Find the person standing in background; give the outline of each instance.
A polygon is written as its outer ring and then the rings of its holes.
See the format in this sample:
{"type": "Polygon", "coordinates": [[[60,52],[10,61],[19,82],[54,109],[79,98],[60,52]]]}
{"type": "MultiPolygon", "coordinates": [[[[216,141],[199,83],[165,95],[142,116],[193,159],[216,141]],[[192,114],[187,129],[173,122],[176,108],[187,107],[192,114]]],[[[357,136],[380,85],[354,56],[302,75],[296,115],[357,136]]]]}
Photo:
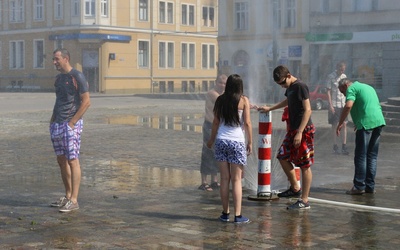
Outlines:
{"type": "Polygon", "coordinates": [[[214,118],[212,128],[211,136],[206,146],[210,149],[215,142],[215,157],[218,162],[221,178],[221,184],[220,193],[223,210],[219,219],[224,222],[228,222],[230,213],[229,204],[229,190],[230,182],[232,185],[232,191],[234,210],[234,223],[238,224],[243,223],[248,223],[250,220],[242,215],[242,182],[241,182],[244,166],[247,165],[247,156],[252,153],[252,130],[249,99],[243,95],[243,80],[238,74],[228,76],[225,92],[217,98],[214,108],[214,118]]]}
{"type": "Polygon", "coordinates": [[[375,179],[377,168],[377,161],[380,137],[382,129],[386,124],[378,96],[374,88],[369,85],[357,81],[353,82],[347,79],[342,79],[339,83],[339,89],[346,99],[346,104],[341,114],[336,130],[337,136],[340,136],[340,132],[345,122],[346,117],[350,113],[356,128],[355,149],[354,161],[355,167],[355,172],[353,180],[353,187],[349,190],[345,194],[354,195],[360,195],[366,193],[375,194],[375,179]]]}
{"type": "Polygon", "coordinates": [[[79,159],[81,136],[83,125],[83,121],[82,117],[90,106],[89,85],[82,72],[75,69],[70,65],[70,53],[65,49],[56,49],[53,53],[53,64],[60,73],[56,76],[55,87],[56,99],[52,116],[50,120],[50,133],[53,146],[61,172],[62,179],[65,189],[65,195],[58,200],[50,204],[52,207],[59,207],[59,212],[68,212],[79,209],[78,196],[81,179],[81,169],[79,159]]]}
{"type": "Polygon", "coordinates": [[[209,149],[206,144],[210,138],[211,132],[212,124],[214,117],[213,110],[216,99],[224,92],[226,84],[227,78],[226,74],[222,74],[217,77],[215,87],[209,91],[206,96],[205,107],[205,117],[204,122],[202,128],[203,138],[203,142],[201,160],[200,168],[201,178],[201,184],[198,189],[206,191],[211,191],[219,189],[220,185],[218,181],[218,171],[219,173],[217,162],[215,159],[213,150],[209,149]],[[211,187],[207,181],[207,176],[211,174],[211,187]]]}
{"type": "Polygon", "coordinates": [[[348,155],[349,153],[347,149],[347,118],[343,124],[341,136],[342,147],[340,152],[337,143],[338,138],[336,134],[336,128],[338,124],[343,108],[345,105],[345,96],[342,95],[338,89],[339,81],[347,77],[344,73],[346,69],[346,65],[343,61],[336,64],[336,70],[328,75],[327,82],[327,92],[329,104],[328,117],[328,123],[332,125],[331,127],[333,139],[333,153],[337,154],[341,154],[348,155]]]}

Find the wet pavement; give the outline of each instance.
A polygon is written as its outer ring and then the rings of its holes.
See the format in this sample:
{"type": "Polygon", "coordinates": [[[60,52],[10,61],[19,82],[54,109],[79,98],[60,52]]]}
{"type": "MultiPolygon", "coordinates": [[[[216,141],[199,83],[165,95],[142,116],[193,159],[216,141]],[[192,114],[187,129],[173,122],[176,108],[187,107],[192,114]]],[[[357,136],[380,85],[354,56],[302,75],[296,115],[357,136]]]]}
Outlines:
{"type": "MultiPolygon", "coordinates": [[[[400,206],[399,189],[400,135],[383,133],[381,142],[375,195],[350,196],[343,193],[351,187],[353,172],[353,156],[336,156],[331,153],[332,146],[326,111],[313,111],[313,119],[317,128],[316,139],[316,152],[311,193],[311,209],[307,211],[287,211],[286,207],[291,201],[284,199],[269,201],[254,201],[247,199],[248,195],[254,195],[257,184],[257,155],[251,155],[245,175],[242,213],[251,219],[251,223],[243,225],[221,222],[217,219],[222,209],[218,192],[205,192],[196,189],[200,183],[199,164],[202,143],[201,128],[205,103],[201,100],[173,99],[158,99],[129,96],[92,95],[92,105],[85,116],[81,153],[82,179],[79,200],[80,210],[65,214],[47,205],[62,195],[63,187],[48,133],[48,123],[54,103],[54,95],[50,93],[0,93],[0,169],[0,249],[398,249],[400,245],[400,206]]],[[[272,159],[272,190],[285,189],[288,184],[277,162],[272,159]]],[[[272,146],[274,151],[282,139],[284,127],[279,112],[273,112],[273,133],[272,146]]],[[[253,111],[254,140],[257,144],[258,114],[253,111]]],[[[354,133],[349,131],[349,149],[354,150],[354,133]]]]}

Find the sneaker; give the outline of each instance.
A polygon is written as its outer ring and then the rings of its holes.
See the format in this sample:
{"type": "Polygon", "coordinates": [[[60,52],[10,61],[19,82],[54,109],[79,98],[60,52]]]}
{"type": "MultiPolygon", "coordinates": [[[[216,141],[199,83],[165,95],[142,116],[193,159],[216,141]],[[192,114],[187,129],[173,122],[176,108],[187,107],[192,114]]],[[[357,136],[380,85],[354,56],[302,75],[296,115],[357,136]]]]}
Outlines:
{"type": "Polygon", "coordinates": [[[370,189],[366,188],[365,191],[365,193],[371,194],[375,194],[377,192],[373,189],[370,189]]]}
{"type": "Polygon", "coordinates": [[[60,197],[60,199],[50,204],[51,207],[61,207],[65,205],[68,201],[68,199],[64,196],[65,197],[60,197]]]}
{"type": "Polygon", "coordinates": [[[240,224],[249,223],[250,221],[249,219],[241,215],[239,216],[235,216],[234,223],[236,224],[240,224]]]}
{"type": "Polygon", "coordinates": [[[289,189],[283,192],[277,194],[277,196],[282,198],[283,197],[287,198],[291,197],[295,197],[297,198],[301,196],[301,189],[298,191],[297,192],[292,189],[292,187],[289,188],[289,189]]]}
{"type": "Polygon", "coordinates": [[[59,209],[60,212],[71,212],[71,211],[79,209],[79,204],[77,203],[74,204],[70,199],[64,206],[59,209]]]}
{"type": "Polygon", "coordinates": [[[336,154],[340,154],[339,150],[337,145],[335,144],[333,147],[333,153],[336,154]]]}
{"type": "Polygon", "coordinates": [[[347,151],[347,147],[344,143],[342,146],[342,151],[340,152],[344,155],[349,155],[349,152],[347,151]]]}
{"type": "Polygon", "coordinates": [[[347,191],[346,190],[346,194],[351,195],[361,195],[365,193],[365,191],[363,190],[356,189],[353,185],[352,189],[351,189],[347,191]]]}
{"type": "Polygon", "coordinates": [[[304,203],[302,199],[299,199],[297,202],[287,207],[288,210],[299,209],[301,210],[306,209],[310,209],[310,207],[309,202],[305,203],[304,203]]]}
{"type": "Polygon", "coordinates": [[[224,222],[229,222],[229,213],[226,213],[222,212],[221,217],[220,215],[219,219],[224,222]]]}

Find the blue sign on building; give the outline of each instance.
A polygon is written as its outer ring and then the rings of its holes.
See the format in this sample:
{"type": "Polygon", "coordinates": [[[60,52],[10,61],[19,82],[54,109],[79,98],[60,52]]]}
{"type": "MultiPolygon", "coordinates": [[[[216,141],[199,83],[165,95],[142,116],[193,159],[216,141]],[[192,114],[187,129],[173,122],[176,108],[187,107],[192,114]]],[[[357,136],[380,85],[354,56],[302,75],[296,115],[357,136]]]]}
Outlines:
{"type": "Polygon", "coordinates": [[[302,55],[302,46],[300,45],[296,45],[294,46],[290,46],[288,47],[289,51],[289,57],[301,57],[302,55]]]}

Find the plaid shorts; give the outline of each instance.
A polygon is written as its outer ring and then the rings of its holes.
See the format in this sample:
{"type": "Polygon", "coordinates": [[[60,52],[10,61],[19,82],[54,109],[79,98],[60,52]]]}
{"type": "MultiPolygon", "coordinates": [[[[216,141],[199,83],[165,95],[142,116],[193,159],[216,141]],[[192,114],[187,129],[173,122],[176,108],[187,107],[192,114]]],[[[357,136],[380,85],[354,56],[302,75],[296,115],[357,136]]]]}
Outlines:
{"type": "Polygon", "coordinates": [[[277,159],[284,160],[291,162],[298,167],[303,168],[309,168],[314,162],[314,139],[315,129],[314,125],[310,125],[305,128],[303,132],[300,146],[296,149],[293,145],[294,136],[295,136],[298,130],[290,130],[286,135],[284,139],[282,144],[278,150],[277,159]]]}
{"type": "Polygon", "coordinates": [[[68,122],[58,123],[50,123],[50,133],[51,139],[55,153],[57,156],[61,155],[65,155],[68,160],[79,158],[81,139],[81,134],[83,127],[83,121],[81,118],[75,125],[73,130],[68,126],[68,122]]]}

